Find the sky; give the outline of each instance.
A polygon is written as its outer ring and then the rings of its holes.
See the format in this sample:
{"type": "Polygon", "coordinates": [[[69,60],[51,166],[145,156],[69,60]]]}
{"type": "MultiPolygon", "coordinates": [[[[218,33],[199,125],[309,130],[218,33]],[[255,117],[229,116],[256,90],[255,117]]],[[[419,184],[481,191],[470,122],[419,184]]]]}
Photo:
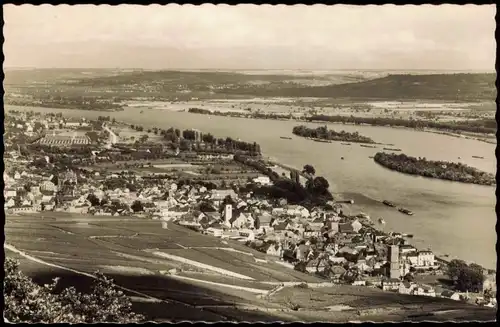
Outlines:
{"type": "Polygon", "coordinates": [[[343,69],[407,69],[494,70],[496,48],[494,34],[496,9],[494,5],[352,6],[341,5],[329,6],[323,5],[303,6],[238,5],[234,6],[205,4],[200,6],[171,4],[166,6],[154,5],[143,6],[45,5],[4,5],[4,67],[71,68],[215,69],[310,69],[314,70],[343,69]]]}

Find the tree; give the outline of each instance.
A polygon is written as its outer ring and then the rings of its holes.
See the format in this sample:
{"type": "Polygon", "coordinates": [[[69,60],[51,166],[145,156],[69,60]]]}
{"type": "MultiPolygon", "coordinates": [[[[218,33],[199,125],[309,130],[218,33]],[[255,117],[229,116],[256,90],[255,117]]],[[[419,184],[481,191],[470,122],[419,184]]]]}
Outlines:
{"type": "Polygon", "coordinates": [[[10,323],[91,323],[102,322],[133,323],[143,321],[144,317],[131,311],[131,300],[114,285],[112,280],[107,278],[102,273],[96,272],[96,280],[91,284],[91,294],[83,294],[76,291],[74,287],[67,288],[58,294],[54,291],[58,281],[57,277],[51,285],[39,286],[19,270],[19,262],[8,257],[5,261],[4,297],[5,303],[4,316],[10,323]]]}
{"type": "Polygon", "coordinates": [[[258,230],[259,228],[260,230],[260,220],[259,216],[256,216],[254,220],[254,228],[258,230]]]}
{"type": "Polygon", "coordinates": [[[303,168],[303,173],[306,173],[310,175],[315,175],[316,172],[314,167],[312,165],[306,164],[303,168]]]}
{"type": "Polygon", "coordinates": [[[316,190],[321,194],[328,190],[329,186],[329,184],[327,180],[324,177],[320,176],[315,178],[313,183],[314,187],[315,191],[316,190]]]}
{"type": "Polygon", "coordinates": [[[143,206],[141,202],[142,201],[136,200],[135,200],[131,206],[131,209],[135,212],[140,212],[144,210],[143,206]]]}
{"type": "Polygon", "coordinates": [[[404,276],[404,280],[408,282],[413,282],[414,278],[414,276],[410,273],[409,273],[404,276]]]}
{"type": "Polygon", "coordinates": [[[482,286],[484,281],[483,268],[476,264],[467,265],[464,260],[452,259],[448,265],[448,274],[449,278],[453,281],[456,289],[463,292],[467,291],[478,292],[482,289],[482,286]]]}
{"type": "Polygon", "coordinates": [[[87,196],[87,200],[91,203],[91,206],[98,206],[100,205],[100,201],[98,197],[94,194],[90,194],[87,196]]]}

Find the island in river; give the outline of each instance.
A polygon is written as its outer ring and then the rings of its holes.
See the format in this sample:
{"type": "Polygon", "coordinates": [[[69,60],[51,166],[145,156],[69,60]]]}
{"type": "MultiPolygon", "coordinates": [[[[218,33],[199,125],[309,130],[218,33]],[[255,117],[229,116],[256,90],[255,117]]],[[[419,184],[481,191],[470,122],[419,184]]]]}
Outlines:
{"type": "Polygon", "coordinates": [[[358,134],[358,132],[351,133],[343,131],[337,132],[333,130],[328,130],[327,126],[323,126],[316,128],[309,128],[303,125],[299,125],[294,127],[292,131],[295,135],[303,137],[311,138],[320,140],[337,141],[358,143],[375,144],[377,143],[370,138],[362,135],[358,134]]]}
{"type": "Polygon", "coordinates": [[[417,158],[408,156],[404,154],[397,154],[378,152],[373,158],[375,162],[389,169],[408,174],[453,181],[483,185],[495,185],[495,177],[492,173],[483,172],[475,168],[459,163],[455,163],[440,161],[430,161],[425,158],[417,158]]]}

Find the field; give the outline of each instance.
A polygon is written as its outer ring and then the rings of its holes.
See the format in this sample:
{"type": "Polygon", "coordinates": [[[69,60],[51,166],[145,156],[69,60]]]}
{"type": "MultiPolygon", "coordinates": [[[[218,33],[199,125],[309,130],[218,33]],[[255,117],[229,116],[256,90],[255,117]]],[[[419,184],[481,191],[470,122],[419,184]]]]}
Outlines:
{"type": "MultiPolygon", "coordinates": [[[[469,314],[478,319],[493,319],[494,312],[471,306],[464,306],[455,302],[434,300],[423,303],[416,297],[406,298],[379,290],[346,286],[314,289],[286,288],[269,297],[257,295],[266,293],[282,281],[296,281],[323,282],[316,277],[297,272],[270,261],[266,263],[256,262],[255,258],[266,260],[265,254],[253,250],[235,241],[223,241],[172,224],[166,229],[160,229],[160,222],[138,218],[82,216],[59,213],[46,213],[33,215],[7,217],[5,229],[7,255],[20,259],[22,270],[38,282],[45,283],[55,276],[61,277],[61,287],[74,285],[81,290],[88,288],[90,274],[98,269],[110,276],[132,296],[135,310],[144,313],[152,320],[198,320],[211,321],[230,320],[245,321],[296,320],[307,321],[320,320],[337,321],[381,319],[388,317],[386,307],[398,305],[397,314],[389,319],[400,320],[420,310],[460,309],[462,316],[469,314]],[[324,307],[340,304],[351,306],[357,310],[342,314],[323,311],[324,307]],[[217,273],[221,269],[253,278],[249,280],[217,273]],[[375,312],[359,316],[357,312],[368,308],[382,308],[384,312],[375,312]],[[302,308],[309,308],[296,311],[290,309],[290,301],[302,308]],[[169,258],[159,255],[159,252],[169,254],[169,258]],[[212,269],[205,269],[202,265],[209,265],[212,269]]],[[[439,315],[432,318],[445,319],[447,315],[439,315]]]]}

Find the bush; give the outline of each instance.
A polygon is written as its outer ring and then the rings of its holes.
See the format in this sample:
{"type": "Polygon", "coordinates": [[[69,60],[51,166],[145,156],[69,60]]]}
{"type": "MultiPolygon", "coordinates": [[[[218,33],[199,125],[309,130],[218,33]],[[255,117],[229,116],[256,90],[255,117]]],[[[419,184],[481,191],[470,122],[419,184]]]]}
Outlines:
{"type": "Polygon", "coordinates": [[[306,289],[308,288],[308,284],[306,283],[301,283],[294,286],[296,288],[301,288],[306,289]]]}
{"type": "Polygon", "coordinates": [[[132,312],[130,299],[114,286],[113,281],[100,273],[96,273],[97,278],[92,285],[92,294],[83,294],[76,291],[74,287],[67,288],[57,295],[54,291],[59,279],[55,278],[53,284],[40,286],[19,270],[19,263],[15,260],[7,258],[5,264],[4,296],[5,300],[4,316],[10,323],[88,323],[105,322],[132,323],[144,320],[143,316],[132,312]]]}

